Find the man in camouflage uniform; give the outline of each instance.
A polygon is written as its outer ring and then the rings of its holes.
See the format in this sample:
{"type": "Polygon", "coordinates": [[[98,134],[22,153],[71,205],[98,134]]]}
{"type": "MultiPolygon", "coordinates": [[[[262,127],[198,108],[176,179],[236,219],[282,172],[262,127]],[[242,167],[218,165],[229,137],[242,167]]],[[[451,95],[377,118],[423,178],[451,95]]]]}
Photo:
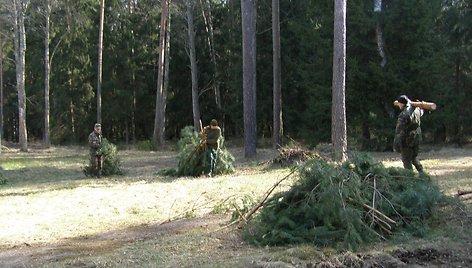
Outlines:
{"type": "Polygon", "coordinates": [[[103,166],[102,145],[102,143],[101,124],[97,123],[94,126],[94,132],[90,133],[88,138],[90,158],[90,163],[92,168],[96,173],[98,177],[101,177],[102,173],[103,166]]]}
{"type": "Polygon", "coordinates": [[[218,154],[219,144],[219,140],[221,136],[221,131],[220,127],[219,127],[216,119],[212,119],[210,125],[205,127],[204,129],[205,137],[206,137],[204,141],[202,142],[206,143],[207,149],[207,158],[209,165],[207,176],[212,176],[216,166],[218,154]]]}
{"type": "Polygon", "coordinates": [[[405,95],[402,95],[397,98],[399,109],[400,107],[401,112],[398,117],[395,133],[394,142],[394,147],[395,151],[400,152],[404,168],[412,170],[412,165],[414,165],[417,171],[421,174],[423,174],[423,167],[417,158],[419,149],[419,144],[422,139],[420,124],[421,126],[421,117],[423,114],[423,110],[418,107],[414,107],[410,102],[409,98],[405,95]]]}

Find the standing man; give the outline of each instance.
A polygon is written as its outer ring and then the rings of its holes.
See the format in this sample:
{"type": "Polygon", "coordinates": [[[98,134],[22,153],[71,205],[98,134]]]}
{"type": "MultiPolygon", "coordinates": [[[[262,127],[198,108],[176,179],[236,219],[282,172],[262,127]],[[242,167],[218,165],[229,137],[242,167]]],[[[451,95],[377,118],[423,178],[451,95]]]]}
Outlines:
{"type": "Polygon", "coordinates": [[[97,123],[94,126],[94,130],[93,132],[89,134],[88,140],[89,144],[90,162],[92,168],[96,173],[99,178],[100,178],[102,174],[103,164],[102,147],[102,143],[101,124],[97,123]]]}
{"type": "Polygon", "coordinates": [[[412,170],[412,166],[413,164],[420,175],[424,174],[422,165],[417,158],[419,149],[419,144],[422,139],[420,124],[421,126],[421,117],[423,114],[423,109],[413,106],[409,98],[405,95],[402,95],[397,98],[398,104],[397,104],[401,111],[398,117],[395,133],[394,142],[394,147],[395,151],[400,152],[404,168],[412,170]]]}
{"type": "Polygon", "coordinates": [[[212,119],[209,126],[204,127],[204,131],[206,138],[204,142],[207,146],[207,158],[209,165],[209,169],[207,175],[209,177],[213,176],[213,173],[215,169],[217,160],[219,145],[219,139],[221,136],[221,131],[220,127],[219,127],[216,119],[212,119]]]}

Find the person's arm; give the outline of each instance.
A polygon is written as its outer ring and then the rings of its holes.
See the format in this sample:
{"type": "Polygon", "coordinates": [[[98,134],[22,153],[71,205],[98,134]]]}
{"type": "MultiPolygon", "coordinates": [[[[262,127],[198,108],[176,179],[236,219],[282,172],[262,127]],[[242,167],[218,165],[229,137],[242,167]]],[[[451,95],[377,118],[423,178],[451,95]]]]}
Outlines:
{"type": "Polygon", "coordinates": [[[100,146],[98,138],[96,135],[91,134],[90,136],[89,134],[89,143],[90,147],[94,149],[98,149],[100,146]]]}

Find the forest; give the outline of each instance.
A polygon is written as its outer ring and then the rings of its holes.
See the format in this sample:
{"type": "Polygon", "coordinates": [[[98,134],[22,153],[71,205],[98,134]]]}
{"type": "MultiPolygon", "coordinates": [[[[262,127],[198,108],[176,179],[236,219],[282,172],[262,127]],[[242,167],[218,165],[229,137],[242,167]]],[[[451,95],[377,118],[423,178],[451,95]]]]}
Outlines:
{"type": "MultiPolygon", "coordinates": [[[[0,54],[1,140],[14,143],[21,142],[20,132],[23,114],[28,141],[49,144],[84,144],[96,121],[101,121],[104,134],[111,142],[131,144],[152,141],[160,130],[161,142],[176,140],[184,126],[196,125],[196,117],[207,125],[213,117],[218,120],[227,140],[241,138],[245,131],[243,104],[243,14],[241,0],[181,0],[167,1],[133,0],[2,0],[0,4],[0,54]],[[24,52],[24,70],[17,68],[24,52]],[[157,124],[159,111],[164,122],[157,124]],[[23,31],[24,40],[17,35],[23,31]]],[[[422,122],[424,143],[464,145],[472,136],[472,2],[464,0],[373,0],[371,1],[347,1],[346,32],[346,80],[345,85],[348,146],[366,150],[391,151],[397,111],[392,104],[398,95],[405,94],[413,99],[437,103],[437,110],[425,113],[422,122]]],[[[311,146],[331,142],[333,75],[333,36],[334,0],[280,1],[280,56],[281,122],[282,144],[296,140],[311,146]]],[[[274,136],[274,73],[272,0],[254,1],[256,26],[254,47],[255,57],[255,122],[257,139],[274,136]]]]}

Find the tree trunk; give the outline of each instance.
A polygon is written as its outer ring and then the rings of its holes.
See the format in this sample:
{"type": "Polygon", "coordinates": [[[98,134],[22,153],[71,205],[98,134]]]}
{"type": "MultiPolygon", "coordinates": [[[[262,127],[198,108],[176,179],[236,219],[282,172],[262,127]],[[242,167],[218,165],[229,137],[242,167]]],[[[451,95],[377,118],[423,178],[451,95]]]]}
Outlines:
{"type": "Polygon", "coordinates": [[[256,106],[256,4],[255,6],[256,0],[241,0],[242,24],[242,38],[243,60],[243,96],[244,130],[245,152],[245,157],[248,158],[254,157],[256,153],[257,135],[256,106]]]}
{"type": "Polygon", "coordinates": [[[100,0],[100,12],[99,31],[98,48],[97,79],[97,122],[100,123],[102,122],[102,116],[101,107],[102,102],[101,98],[102,84],[102,63],[103,41],[104,19],[104,10],[105,0],[100,0]]]}
{"type": "Polygon", "coordinates": [[[167,28],[168,24],[169,12],[168,7],[169,3],[168,0],[164,0],[160,2],[162,6],[160,26],[159,52],[158,63],[158,75],[157,79],[156,100],[155,119],[154,123],[153,140],[153,145],[156,146],[163,145],[165,136],[165,118],[166,102],[165,98],[166,94],[164,85],[165,69],[166,61],[169,61],[166,57],[166,39],[168,34],[168,30],[167,28]]]}
{"type": "Polygon", "coordinates": [[[165,59],[164,74],[164,79],[163,77],[164,83],[162,97],[162,104],[164,108],[162,112],[163,123],[164,125],[161,132],[160,133],[160,139],[164,144],[165,136],[165,132],[163,131],[165,128],[165,109],[167,101],[167,97],[169,84],[169,80],[170,54],[170,26],[171,18],[169,13],[167,21],[167,29],[165,33],[165,52],[164,56],[166,60],[165,59]]]}
{"type": "MultiPolygon", "coordinates": [[[[131,135],[132,143],[136,145],[136,120],[137,100],[137,96],[136,87],[132,85],[134,85],[135,84],[136,78],[135,68],[132,68],[131,78],[132,96],[132,111],[130,116],[131,124],[131,135]]],[[[134,30],[131,30],[132,41],[131,46],[130,52],[131,54],[131,58],[135,58],[135,43],[134,30]]],[[[128,1],[128,13],[131,15],[134,11],[134,7],[133,2],[135,1],[129,0],[128,1]]],[[[129,138],[128,136],[127,143],[129,138]]],[[[127,128],[128,130],[128,125],[127,128]]]]}
{"type": "Polygon", "coordinates": [[[348,159],[347,152],[347,142],[345,98],[345,77],[346,55],[346,0],[335,0],[334,32],[334,36],[333,71],[332,122],[332,141],[334,149],[334,160],[343,162],[348,159]]]}
{"type": "Polygon", "coordinates": [[[221,94],[219,86],[219,76],[218,74],[219,72],[216,59],[214,35],[213,25],[211,11],[211,2],[207,0],[200,0],[202,8],[202,11],[208,37],[208,44],[209,44],[211,60],[213,65],[213,86],[215,98],[215,103],[217,107],[219,112],[223,111],[222,110],[221,98],[221,94]]]}
{"type": "Polygon", "coordinates": [[[281,62],[280,39],[280,29],[279,6],[279,0],[272,0],[272,24],[273,46],[273,148],[280,148],[282,143],[283,131],[282,108],[281,76],[281,62]]]}
{"type": "Polygon", "coordinates": [[[195,45],[194,17],[193,11],[194,5],[194,0],[186,0],[186,10],[187,26],[189,42],[188,43],[189,55],[191,70],[192,92],[192,97],[193,119],[193,123],[195,131],[200,132],[200,109],[199,104],[198,81],[198,70],[196,58],[195,45]]]}
{"type": "Polygon", "coordinates": [[[49,100],[50,80],[50,59],[49,55],[50,33],[50,22],[49,24],[50,16],[50,12],[51,8],[49,0],[45,0],[45,35],[44,39],[45,45],[44,57],[45,71],[45,79],[44,98],[45,102],[44,115],[44,125],[43,148],[50,148],[49,122],[49,118],[50,106],[49,100]]]}
{"type": "Polygon", "coordinates": [[[28,3],[24,2],[21,0],[14,0],[14,13],[15,25],[14,29],[15,37],[15,50],[16,72],[18,98],[19,120],[18,118],[19,128],[19,143],[21,151],[28,151],[27,137],[26,116],[26,103],[25,80],[25,62],[26,40],[26,35],[25,31],[24,18],[26,11],[28,3]]]}
{"type": "Polygon", "coordinates": [[[0,33],[0,153],[1,155],[2,148],[3,128],[3,44],[2,33],[0,33]]]}
{"type": "MultiPolygon", "coordinates": [[[[382,35],[382,29],[379,21],[377,21],[376,30],[377,49],[382,60],[380,64],[382,68],[383,67],[387,64],[387,59],[384,50],[384,43],[382,35]]],[[[382,10],[382,0],[375,0],[374,7],[374,12],[379,13],[379,17],[382,10]]]]}

